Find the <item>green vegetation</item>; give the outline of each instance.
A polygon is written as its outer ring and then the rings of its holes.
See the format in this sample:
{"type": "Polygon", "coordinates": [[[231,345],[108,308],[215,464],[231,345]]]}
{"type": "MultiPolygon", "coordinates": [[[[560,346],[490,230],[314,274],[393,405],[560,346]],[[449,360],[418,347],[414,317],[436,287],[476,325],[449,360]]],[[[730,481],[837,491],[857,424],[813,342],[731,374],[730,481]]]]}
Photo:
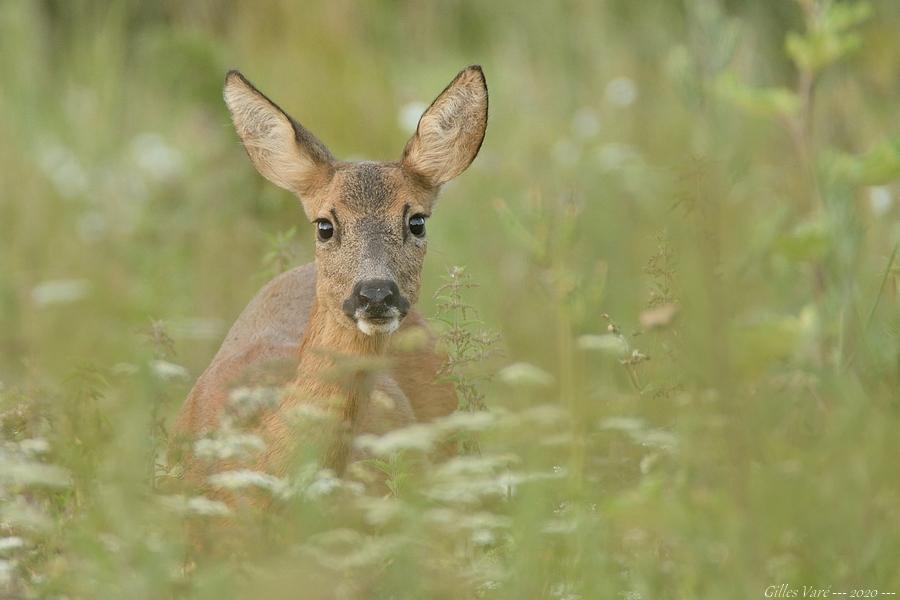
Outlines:
{"type": "MultiPolygon", "coordinates": [[[[893,0],[704,0],[317,2],[1,0],[0,13],[0,596],[29,598],[320,598],[764,598],[768,585],[900,592],[900,308],[900,76],[900,4],[893,0]],[[440,431],[462,436],[469,454],[423,472],[413,450],[435,441],[434,429],[373,441],[392,491],[386,498],[359,496],[354,487],[304,465],[287,481],[234,477],[221,485],[256,487],[277,497],[276,510],[237,516],[231,533],[209,532],[213,555],[191,562],[184,518],[211,523],[223,505],[167,491],[164,451],[172,418],[239,311],[269,276],[312,257],[313,236],[295,200],[257,176],[239,146],[220,96],[224,72],[236,66],[345,158],[397,158],[419,103],[428,102],[461,66],[482,63],[491,92],[490,125],[481,154],[469,171],[446,189],[431,222],[421,308],[445,333],[466,408],[440,431]]],[[[231,431],[209,442],[208,452],[253,451],[255,442],[231,431]]]]}

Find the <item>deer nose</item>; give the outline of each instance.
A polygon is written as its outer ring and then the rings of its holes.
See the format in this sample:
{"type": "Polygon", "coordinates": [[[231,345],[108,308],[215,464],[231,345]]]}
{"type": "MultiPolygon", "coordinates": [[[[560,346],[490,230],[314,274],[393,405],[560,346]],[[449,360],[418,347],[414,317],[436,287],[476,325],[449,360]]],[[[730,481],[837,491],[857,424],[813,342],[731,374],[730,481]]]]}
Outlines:
{"type": "Polygon", "coordinates": [[[355,285],[350,297],[343,305],[344,312],[351,318],[358,318],[362,316],[374,318],[402,315],[408,310],[408,305],[401,297],[399,289],[395,282],[385,279],[374,279],[359,282],[355,285]]]}
{"type": "Polygon", "coordinates": [[[357,294],[359,299],[359,303],[361,307],[376,307],[380,305],[384,305],[388,306],[392,305],[395,296],[399,295],[396,284],[390,281],[384,280],[373,280],[362,282],[357,294]]]}

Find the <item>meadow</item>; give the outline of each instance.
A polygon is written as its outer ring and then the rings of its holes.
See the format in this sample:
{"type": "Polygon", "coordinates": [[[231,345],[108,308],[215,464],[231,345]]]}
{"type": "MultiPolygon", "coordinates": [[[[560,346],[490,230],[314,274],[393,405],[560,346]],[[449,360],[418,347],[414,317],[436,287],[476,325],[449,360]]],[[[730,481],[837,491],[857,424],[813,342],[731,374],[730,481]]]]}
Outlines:
{"type": "MultiPolygon", "coordinates": [[[[900,4],[893,0],[576,0],[533,2],[460,0],[332,2],[0,0],[0,598],[349,598],[754,599],[824,588],[860,598],[900,594],[900,58],[900,4]],[[461,399],[460,412],[441,426],[372,442],[391,492],[376,498],[308,462],[284,479],[238,476],[218,481],[230,491],[272,495],[275,510],[228,515],[237,524],[229,532],[209,528],[211,556],[193,557],[186,523],[211,523],[232,509],[214,500],[171,489],[166,449],[174,415],[241,309],[266,280],[313,257],[314,233],[295,198],[259,177],[241,148],[220,95],[226,70],[236,67],[345,159],[397,159],[423,108],[462,67],[482,64],[490,91],[490,123],[480,155],[466,173],[445,188],[431,220],[420,308],[441,333],[461,399]],[[450,435],[466,450],[449,462],[422,466],[420,452],[450,435]]],[[[229,429],[208,440],[205,451],[222,456],[254,451],[256,443],[229,429]]]]}

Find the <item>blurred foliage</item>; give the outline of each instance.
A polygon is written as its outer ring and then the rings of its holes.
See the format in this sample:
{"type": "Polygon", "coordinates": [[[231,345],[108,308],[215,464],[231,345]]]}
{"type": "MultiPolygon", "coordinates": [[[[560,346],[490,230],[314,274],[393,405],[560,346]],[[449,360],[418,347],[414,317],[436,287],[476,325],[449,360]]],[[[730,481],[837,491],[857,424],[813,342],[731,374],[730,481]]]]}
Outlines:
{"type": "MultiPolygon", "coordinates": [[[[69,598],[222,597],[465,598],[761,598],[770,584],[900,592],[900,481],[894,461],[900,450],[900,265],[900,112],[900,5],[894,0],[647,0],[572,0],[556,3],[469,0],[333,2],[5,0],[0,2],[0,408],[0,596],[69,598]],[[224,71],[236,66],[344,158],[396,158],[423,107],[462,66],[482,63],[491,91],[490,126],[480,156],[466,174],[446,188],[432,221],[421,308],[436,321],[462,370],[451,373],[470,407],[436,426],[369,441],[391,493],[376,499],[306,462],[284,481],[236,471],[215,480],[233,492],[273,495],[272,511],[232,515],[228,533],[214,525],[229,508],[212,499],[171,493],[164,453],[168,424],[236,316],[266,278],[312,257],[313,235],[295,201],[257,176],[241,151],[220,97],[224,71]],[[420,452],[449,436],[469,440],[470,454],[423,468],[420,452]],[[191,561],[185,518],[220,552],[191,561]],[[500,333],[498,353],[480,329],[500,333]]],[[[210,456],[259,451],[259,441],[228,427],[203,442],[210,456]]],[[[262,403],[270,395],[246,390],[237,400],[262,403]]]]}

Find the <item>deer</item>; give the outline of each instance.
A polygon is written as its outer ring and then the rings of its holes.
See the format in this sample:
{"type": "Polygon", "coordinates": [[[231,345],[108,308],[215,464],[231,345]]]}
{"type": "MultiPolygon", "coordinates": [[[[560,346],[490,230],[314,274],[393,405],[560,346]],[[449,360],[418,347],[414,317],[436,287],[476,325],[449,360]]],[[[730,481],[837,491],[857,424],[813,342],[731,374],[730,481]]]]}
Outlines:
{"type": "MultiPolygon", "coordinates": [[[[437,377],[447,357],[438,349],[436,335],[416,308],[427,245],[426,226],[442,186],[463,172],[477,156],[485,136],[488,113],[488,91],[482,68],[475,64],[460,71],[421,116],[398,161],[342,161],[335,158],[325,145],[235,69],[226,74],[223,94],[233,125],[252,164],[264,178],[297,196],[315,234],[315,261],[282,273],[264,286],[237,318],[212,361],[193,386],[176,419],[174,430],[183,447],[217,429],[228,409],[230,393],[243,382],[264,381],[285,391],[256,419],[254,429],[266,443],[266,450],[249,466],[274,475],[284,475],[292,453],[308,442],[321,446],[320,463],[342,477],[350,466],[366,458],[353,442],[361,435],[381,435],[412,424],[432,422],[457,410],[457,398],[453,385],[437,377]],[[304,434],[318,439],[300,439],[286,416],[297,407],[314,409],[332,416],[335,426],[304,434]],[[342,358],[383,361],[387,368],[376,373],[363,369],[341,378],[333,374],[342,358]],[[416,332],[420,343],[411,349],[391,343],[405,332],[416,332]]],[[[229,466],[201,464],[189,450],[183,453],[184,477],[199,485],[214,470],[229,466]]]]}

